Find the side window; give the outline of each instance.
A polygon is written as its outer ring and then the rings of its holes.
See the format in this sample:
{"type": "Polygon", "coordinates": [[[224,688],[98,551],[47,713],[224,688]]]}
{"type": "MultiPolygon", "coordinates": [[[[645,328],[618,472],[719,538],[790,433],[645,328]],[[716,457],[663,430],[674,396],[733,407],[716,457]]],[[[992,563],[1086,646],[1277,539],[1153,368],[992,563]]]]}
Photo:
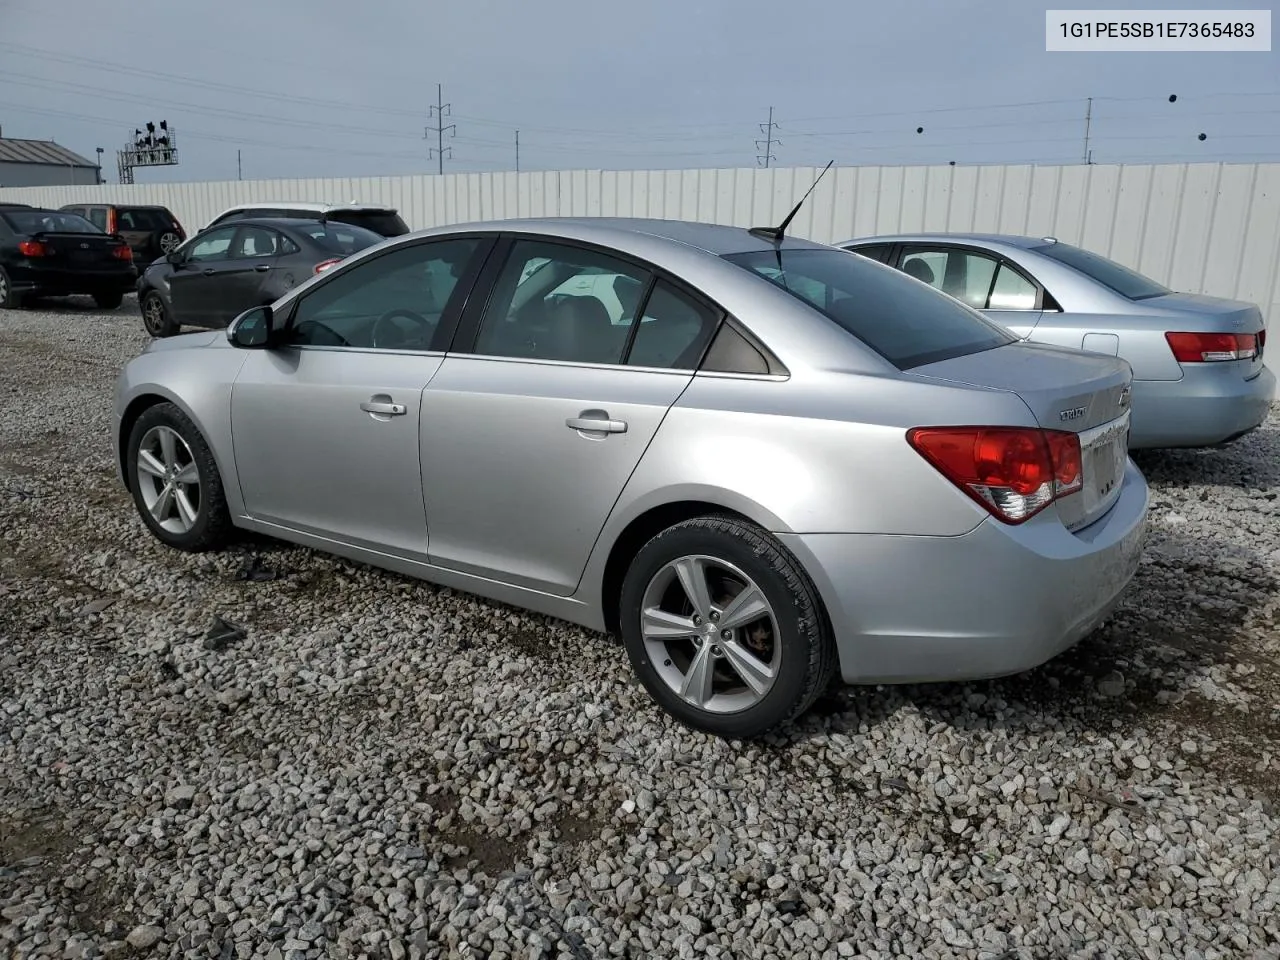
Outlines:
{"type": "Polygon", "coordinates": [[[658,281],[647,302],[627,359],[628,365],[678,369],[694,369],[715,329],[720,315],[663,281],[658,281]]]}
{"type": "Polygon", "coordinates": [[[88,209],[87,218],[96,226],[105,232],[107,228],[107,211],[100,207],[92,207],[88,209]]]}
{"type": "Polygon", "coordinates": [[[406,246],[367,261],[322,284],[301,298],[294,313],[288,343],[299,346],[336,346],[385,349],[430,350],[440,320],[482,239],[462,238],[406,246]]]}
{"type": "Polygon", "coordinates": [[[1035,308],[1037,291],[1035,285],[1006,264],[1001,264],[997,272],[988,308],[994,310],[1031,310],[1035,308]]]}
{"type": "Polygon", "coordinates": [[[234,227],[226,227],[210,231],[192,245],[187,259],[193,261],[214,260],[227,259],[235,232],[234,227]]]}
{"type": "Polygon", "coordinates": [[[231,251],[231,257],[235,259],[274,257],[280,254],[279,241],[284,239],[273,230],[258,226],[241,226],[237,232],[231,251]]]}
{"type": "Polygon", "coordinates": [[[922,248],[910,248],[904,252],[900,267],[902,271],[927,283],[972,307],[979,309],[985,308],[997,266],[996,258],[968,251],[953,249],[930,250],[922,248]]]}
{"type": "Polygon", "coordinates": [[[846,250],[883,263],[887,261],[889,253],[892,248],[892,244],[868,244],[851,247],[845,247],[846,250]]]}
{"type": "Polygon", "coordinates": [[[639,302],[631,293],[643,290],[649,279],[648,272],[605,254],[550,242],[523,240],[513,244],[511,253],[498,279],[480,325],[475,352],[482,355],[591,363],[620,363],[639,302]]]}

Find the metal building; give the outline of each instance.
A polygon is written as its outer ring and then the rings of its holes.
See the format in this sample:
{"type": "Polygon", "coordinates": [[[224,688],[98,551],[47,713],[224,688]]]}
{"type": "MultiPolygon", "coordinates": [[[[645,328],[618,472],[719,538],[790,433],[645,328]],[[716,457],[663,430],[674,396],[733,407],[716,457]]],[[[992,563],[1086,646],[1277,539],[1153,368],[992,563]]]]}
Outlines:
{"type": "Polygon", "coordinates": [[[72,185],[93,185],[101,183],[100,167],[93,162],[51,141],[4,138],[0,135],[0,187],[26,187],[72,185]]]}

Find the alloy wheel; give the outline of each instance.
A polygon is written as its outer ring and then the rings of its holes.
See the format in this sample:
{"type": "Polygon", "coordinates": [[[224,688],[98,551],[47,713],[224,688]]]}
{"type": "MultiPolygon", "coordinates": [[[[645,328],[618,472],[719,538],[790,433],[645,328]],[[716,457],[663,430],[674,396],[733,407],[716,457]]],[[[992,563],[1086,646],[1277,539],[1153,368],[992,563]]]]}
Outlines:
{"type": "Polygon", "coordinates": [[[708,555],[679,557],[661,567],[646,586],[641,605],[641,634],[649,658],[661,680],[692,707],[720,715],[745,710],[760,702],[774,685],[782,660],[776,614],[760,586],[735,565],[708,555]]]}
{"type": "Polygon", "coordinates": [[[166,232],[161,235],[159,239],[159,246],[162,253],[167,255],[177,248],[181,244],[177,234],[172,232],[166,232]]]}
{"type": "Polygon", "coordinates": [[[140,442],[137,453],[137,477],[144,505],[157,525],[170,533],[183,534],[190,532],[197,522],[201,506],[201,490],[199,473],[190,447],[177,431],[167,426],[159,425],[149,429],[140,442]]]}
{"type": "Polygon", "coordinates": [[[164,327],[165,323],[164,307],[158,296],[153,294],[145,301],[143,313],[144,317],[144,322],[148,332],[154,336],[158,336],[164,327]]]}

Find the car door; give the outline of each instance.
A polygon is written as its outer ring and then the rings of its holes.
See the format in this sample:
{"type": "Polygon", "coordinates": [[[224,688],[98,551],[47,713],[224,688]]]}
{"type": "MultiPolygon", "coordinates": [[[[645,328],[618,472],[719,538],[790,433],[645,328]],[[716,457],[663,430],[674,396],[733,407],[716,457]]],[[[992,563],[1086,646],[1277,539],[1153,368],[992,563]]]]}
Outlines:
{"type": "Polygon", "coordinates": [[[1035,285],[1006,261],[992,252],[946,244],[906,244],[900,249],[896,265],[898,269],[929,284],[980,311],[1022,339],[1030,337],[1040,317],[1035,285]],[[1031,289],[1030,301],[1026,297],[1026,287],[1031,289]]]}
{"type": "Polygon", "coordinates": [[[282,321],[287,325],[283,343],[276,348],[250,351],[232,389],[231,412],[234,457],[247,513],[264,523],[400,557],[424,561],[428,544],[419,448],[422,391],[441,365],[442,351],[474,279],[475,265],[493,241],[483,235],[400,245],[323,280],[300,297],[282,321]]]}
{"type": "Polygon", "coordinates": [[[287,248],[286,238],[277,231],[264,226],[244,224],[239,226],[232,241],[229,261],[215,273],[207,287],[208,308],[221,325],[225,325],[245,310],[275,299],[264,294],[272,273],[278,266],[287,248]]]}
{"type": "Polygon", "coordinates": [[[217,326],[219,312],[214,304],[214,294],[219,274],[230,265],[231,247],[237,229],[234,225],[214,229],[193,240],[180,260],[174,264],[170,279],[171,302],[175,320],[178,324],[207,327],[217,326]]]}
{"type": "Polygon", "coordinates": [[[492,290],[486,301],[476,291],[456,343],[424,393],[422,420],[422,474],[431,534],[429,557],[435,565],[559,595],[573,594],[592,547],[618,496],[672,405],[687,385],[720,316],[711,306],[638,263],[599,249],[546,239],[528,237],[510,240],[494,254],[492,290]],[[643,287],[635,305],[623,305],[616,323],[604,301],[581,290],[578,277],[621,277],[643,287]]]}

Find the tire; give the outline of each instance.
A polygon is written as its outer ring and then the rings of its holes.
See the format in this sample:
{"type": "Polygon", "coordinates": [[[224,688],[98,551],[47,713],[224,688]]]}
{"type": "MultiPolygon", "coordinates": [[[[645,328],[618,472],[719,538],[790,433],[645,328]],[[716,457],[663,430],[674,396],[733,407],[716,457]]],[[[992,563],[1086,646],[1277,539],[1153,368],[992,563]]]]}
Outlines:
{"type": "Polygon", "coordinates": [[[159,251],[158,256],[163,257],[178,247],[182,243],[181,239],[177,233],[173,231],[165,231],[160,233],[156,241],[156,249],[159,251]]]}
{"type": "Polygon", "coordinates": [[[174,322],[171,313],[161,296],[153,291],[144,296],[141,303],[141,309],[145,330],[154,338],[162,338],[171,336],[179,332],[179,325],[174,322]]]}
{"type": "Polygon", "coordinates": [[[201,552],[218,549],[230,539],[233,529],[218,468],[207,443],[190,419],[174,404],[166,402],[148,408],[140,415],[130,431],[127,448],[127,475],[135,504],[143,521],[154,536],[171,547],[190,552],[201,552]],[[140,449],[145,446],[157,462],[151,466],[180,468],[176,474],[165,473],[161,476],[140,469],[140,449]],[[164,456],[165,430],[173,441],[174,458],[164,456]],[[164,489],[171,487],[170,478],[175,481],[166,504],[153,512],[152,507],[165,497],[164,489]]]}
{"type": "Polygon", "coordinates": [[[705,516],[678,523],[655,536],[635,555],[623,580],[620,601],[621,634],[633,668],[644,687],[665,711],[687,727],[732,739],[753,739],[797,718],[807,710],[830,683],[836,668],[835,644],[821,610],[815,586],[792,555],[767,532],[734,516],[705,516]],[[681,695],[679,684],[692,676],[699,655],[712,665],[711,698],[698,705],[681,695]],[[742,620],[728,598],[739,584],[754,585],[763,599],[766,612],[759,620],[742,620]],[[696,609],[683,585],[686,575],[709,586],[703,605],[710,610],[706,617],[691,619],[696,609]],[[668,633],[665,641],[646,639],[642,625],[645,609],[657,610],[668,633]],[[755,675],[758,688],[753,690],[740,679],[748,673],[755,675]],[[695,639],[682,631],[692,623],[703,636],[695,639]],[[740,620],[731,631],[721,632],[722,626],[740,620]],[[744,674],[736,665],[749,664],[744,674]],[[761,667],[770,673],[766,684],[761,667]],[[701,652],[710,645],[710,656],[701,652]]]}
{"type": "Polygon", "coordinates": [[[6,272],[0,267],[0,309],[21,309],[24,301],[23,296],[15,291],[6,272]]]}
{"type": "Polygon", "coordinates": [[[123,293],[117,292],[105,292],[103,293],[94,293],[93,298],[95,303],[100,309],[109,310],[117,309],[122,304],[124,297],[123,293]]]}

